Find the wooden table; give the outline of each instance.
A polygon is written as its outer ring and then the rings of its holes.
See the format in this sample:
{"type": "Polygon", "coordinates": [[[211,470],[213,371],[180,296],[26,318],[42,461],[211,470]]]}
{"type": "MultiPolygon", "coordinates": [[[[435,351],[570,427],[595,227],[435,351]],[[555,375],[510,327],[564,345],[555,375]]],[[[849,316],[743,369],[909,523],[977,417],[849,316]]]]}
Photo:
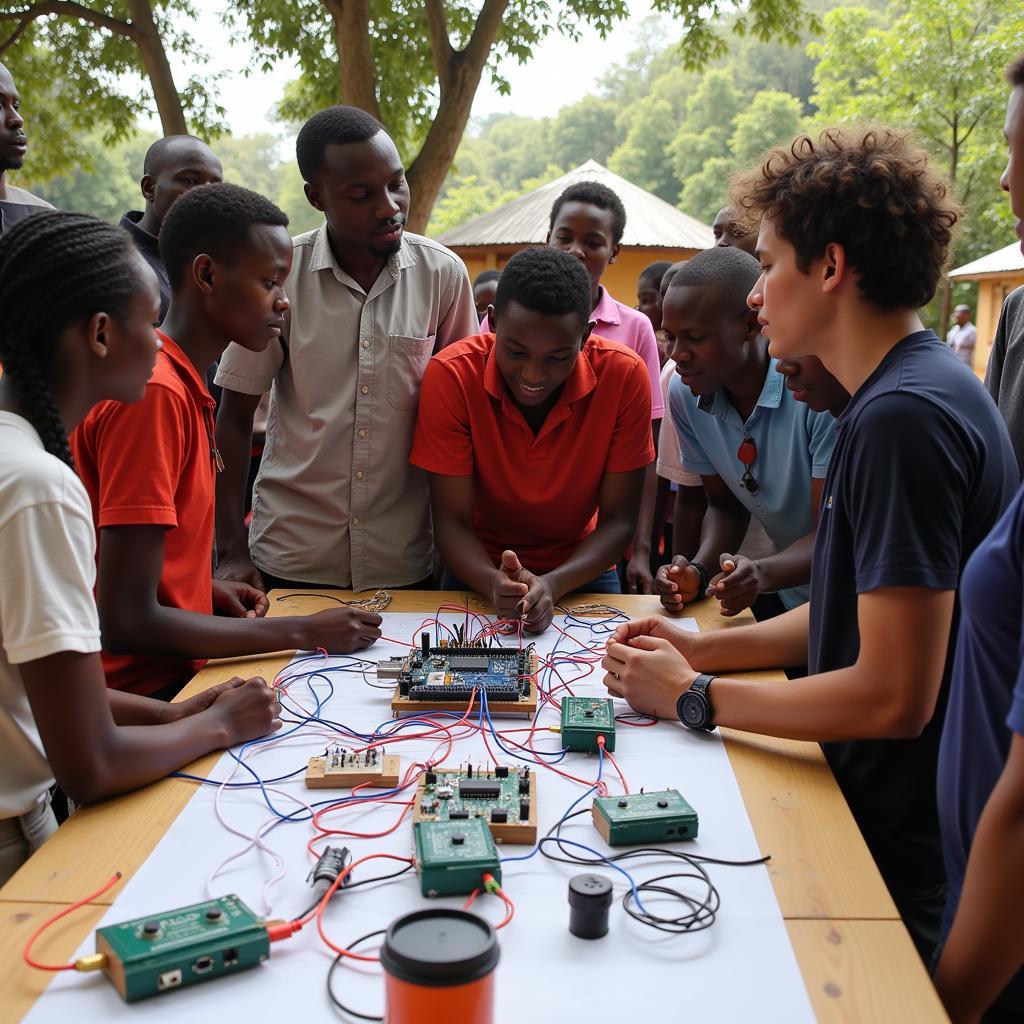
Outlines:
{"type": "MultiPolygon", "coordinates": [[[[774,739],[724,729],[726,746],[759,846],[772,854],[768,870],[815,1011],[822,1022],[934,1022],[948,1019],[817,744],[774,739]]],[[[91,891],[117,868],[128,878],[139,868],[192,796],[192,789],[167,779],[123,797],[80,809],[0,891],[0,1022],[20,1020],[51,979],[24,966],[20,948],[37,923],[91,891]]],[[[116,897],[106,895],[55,926],[40,948],[51,962],[73,953],[116,897]]],[[[199,673],[182,694],[184,698],[234,675],[274,677],[290,658],[290,653],[216,662],[199,673]]],[[[389,611],[433,613],[444,599],[484,612],[489,610],[478,595],[419,591],[394,592],[389,611]]],[[[704,630],[734,627],[750,620],[748,613],[731,620],[722,619],[714,602],[701,602],[686,610],[704,630]]],[[[309,597],[291,602],[284,591],[272,593],[270,615],[305,614],[335,605],[309,597]]],[[[615,605],[633,616],[663,613],[656,597],[600,595],[596,600],[615,605]]],[[[205,776],[221,756],[216,752],[194,763],[188,771],[205,776]]],[[[781,672],[747,674],[786,683],[781,672]]],[[[565,600],[567,605],[595,600],[585,596],[565,600]]]]}

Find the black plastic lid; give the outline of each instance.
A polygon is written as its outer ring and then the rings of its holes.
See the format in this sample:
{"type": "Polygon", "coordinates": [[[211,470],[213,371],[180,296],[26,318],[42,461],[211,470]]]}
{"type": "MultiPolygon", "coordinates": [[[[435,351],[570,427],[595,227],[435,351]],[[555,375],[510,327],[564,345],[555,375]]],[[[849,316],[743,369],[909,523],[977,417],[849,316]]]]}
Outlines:
{"type": "Polygon", "coordinates": [[[408,983],[431,987],[443,987],[468,984],[489,974],[499,962],[500,950],[494,928],[482,918],[463,910],[440,908],[415,912],[397,919],[388,927],[380,955],[381,964],[390,975],[408,983]]]}
{"type": "Polygon", "coordinates": [[[574,876],[570,879],[568,890],[568,900],[571,907],[583,909],[594,910],[610,907],[613,899],[613,889],[609,880],[602,875],[586,873],[574,876]]]}

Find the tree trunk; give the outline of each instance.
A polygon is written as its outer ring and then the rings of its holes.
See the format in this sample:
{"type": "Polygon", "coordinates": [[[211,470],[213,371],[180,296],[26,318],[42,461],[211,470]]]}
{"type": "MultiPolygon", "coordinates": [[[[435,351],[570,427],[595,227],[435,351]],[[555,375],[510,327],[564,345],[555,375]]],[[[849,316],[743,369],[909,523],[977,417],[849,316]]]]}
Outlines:
{"type": "Polygon", "coordinates": [[[407,225],[413,232],[424,233],[432,211],[463,135],[486,62],[501,26],[501,20],[510,0],[485,0],[469,41],[464,50],[456,51],[450,45],[444,23],[443,3],[438,0],[427,0],[426,7],[431,46],[440,89],[439,107],[420,151],[406,172],[412,197],[407,225]]]}
{"type": "Polygon", "coordinates": [[[380,119],[381,113],[376,90],[376,73],[373,58],[369,25],[370,19],[370,0],[325,0],[325,6],[332,17],[338,60],[337,69],[341,102],[358,107],[380,119]]]}
{"type": "Polygon", "coordinates": [[[128,6],[134,32],[133,37],[138,47],[151,84],[164,135],[188,134],[188,128],[179,93],[175,84],[164,46],[154,19],[150,0],[129,0],[128,6]]]}

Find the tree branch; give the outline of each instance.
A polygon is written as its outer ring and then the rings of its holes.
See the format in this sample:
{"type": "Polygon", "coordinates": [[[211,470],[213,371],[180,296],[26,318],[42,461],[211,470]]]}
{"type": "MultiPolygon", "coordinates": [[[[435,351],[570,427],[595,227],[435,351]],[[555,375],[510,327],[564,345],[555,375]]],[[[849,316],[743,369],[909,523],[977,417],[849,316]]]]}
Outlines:
{"type": "Polygon", "coordinates": [[[13,20],[34,20],[47,15],[54,15],[82,20],[99,28],[104,28],[113,33],[135,40],[137,33],[133,24],[95,11],[73,0],[47,0],[30,5],[21,11],[13,12],[0,12],[0,21],[13,20]]]}
{"type": "Polygon", "coordinates": [[[424,6],[429,42],[435,69],[442,92],[448,88],[452,69],[452,59],[455,52],[449,37],[443,0],[425,0],[424,6]]]}
{"type": "Polygon", "coordinates": [[[26,31],[34,19],[27,19],[19,23],[12,35],[0,45],[0,56],[26,31]]]}
{"type": "Polygon", "coordinates": [[[471,67],[479,67],[482,71],[501,27],[503,16],[510,0],[485,0],[468,43],[462,53],[471,67]]]}

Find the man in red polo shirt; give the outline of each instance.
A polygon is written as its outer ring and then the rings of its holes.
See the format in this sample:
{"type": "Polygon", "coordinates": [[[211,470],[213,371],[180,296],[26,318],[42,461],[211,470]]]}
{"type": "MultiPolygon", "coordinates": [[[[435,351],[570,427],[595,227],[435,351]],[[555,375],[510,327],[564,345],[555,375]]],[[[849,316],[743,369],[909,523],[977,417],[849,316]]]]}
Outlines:
{"type": "Polygon", "coordinates": [[[331,609],[308,617],[266,618],[267,596],[245,583],[213,580],[214,482],[222,463],[214,442],[213,404],[202,375],[232,341],[257,352],[281,334],[288,303],[283,287],[293,259],[286,215],[262,196],[231,184],[209,184],[188,191],[174,203],[161,226],[160,245],[171,286],[171,304],[159,335],[163,345],[143,400],[131,405],[108,401],[95,406],[72,436],[75,463],[89,495],[99,536],[97,586],[105,671],[109,687],[170,700],[207,658],[241,656],[282,649],[324,647],[339,654],[370,645],[379,634],[380,617],[350,608],[331,609]]]}
{"type": "Polygon", "coordinates": [[[650,381],[643,359],[623,346],[592,335],[590,281],[581,263],[565,252],[537,248],[517,253],[502,272],[490,320],[494,333],[478,334],[448,347],[431,359],[421,385],[419,413],[410,462],[428,472],[437,544],[449,571],[448,587],[467,585],[492,598],[500,615],[522,618],[528,632],[542,632],[552,620],[555,602],[569,591],[620,592],[614,565],[632,539],[646,468],[653,460],[650,381]]]}

